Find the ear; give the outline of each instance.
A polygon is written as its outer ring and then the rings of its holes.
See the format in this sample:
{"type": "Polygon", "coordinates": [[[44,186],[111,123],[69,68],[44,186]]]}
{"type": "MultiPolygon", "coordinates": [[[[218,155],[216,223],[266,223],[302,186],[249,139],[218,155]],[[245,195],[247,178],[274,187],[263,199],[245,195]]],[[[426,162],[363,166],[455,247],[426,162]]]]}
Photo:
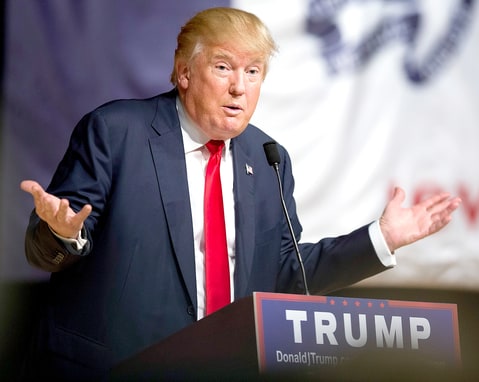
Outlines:
{"type": "Polygon", "coordinates": [[[188,66],[184,63],[178,63],[177,68],[177,78],[178,86],[184,89],[188,88],[189,82],[190,72],[188,66]]]}

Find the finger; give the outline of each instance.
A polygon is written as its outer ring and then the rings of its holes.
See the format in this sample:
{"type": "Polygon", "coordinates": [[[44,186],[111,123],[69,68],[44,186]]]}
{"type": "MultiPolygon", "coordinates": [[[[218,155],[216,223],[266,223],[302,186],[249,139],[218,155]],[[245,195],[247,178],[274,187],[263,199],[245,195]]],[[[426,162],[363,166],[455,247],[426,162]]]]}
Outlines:
{"type": "Polygon", "coordinates": [[[455,211],[461,204],[462,203],[462,199],[458,197],[453,198],[451,201],[450,207],[449,207],[451,212],[455,211]]]}
{"type": "Polygon", "coordinates": [[[56,216],[57,221],[63,223],[67,221],[70,209],[69,208],[69,201],[66,199],[61,199],[60,202],[56,216]]]}
{"type": "Polygon", "coordinates": [[[83,207],[72,219],[72,222],[77,225],[80,226],[81,226],[86,219],[90,214],[92,210],[92,206],[88,204],[84,206],[83,207]]]}
{"type": "Polygon", "coordinates": [[[447,205],[437,212],[431,215],[432,224],[431,228],[431,232],[436,232],[440,230],[446,226],[452,219],[452,213],[458,208],[461,203],[461,199],[456,197],[456,198],[447,201],[447,205]]]}
{"type": "Polygon", "coordinates": [[[452,199],[449,198],[449,195],[444,195],[445,197],[436,201],[436,203],[425,208],[431,214],[450,214],[458,207],[460,203],[459,204],[458,198],[452,199]]]}
{"type": "Polygon", "coordinates": [[[459,198],[455,198],[451,200],[447,200],[447,204],[445,204],[442,208],[442,209],[437,210],[436,214],[440,216],[441,219],[447,219],[451,220],[451,216],[454,211],[458,208],[461,203],[461,201],[459,198]]]}
{"type": "Polygon", "coordinates": [[[53,215],[56,215],[58,211],[59,205],[59,199],[56,199],[52,197],[47,193],[45,192],[40,195],[39,194],[35,196],[35,202],[37,206],[41,206],[42,209],[47,212],[53,215]]]}
{"type": "Polygon", "coordinates": [[[21,182],[20,186],[22,190],[29,193],[35,198],[40,198],[43,194],[45,192],[41,185],[35,181],[29,180],[25,180],[21,182]]]}
{"type": "Polygon", "coordinates": [[[435,208],[436,206],[441,204],[445,202],[450,198],[450,194],[446,192],[442,192],[442,193],[437,194],[425,200],[421,203],[426,209],[426,210],[430,210],[431,208],[435,208]]]}

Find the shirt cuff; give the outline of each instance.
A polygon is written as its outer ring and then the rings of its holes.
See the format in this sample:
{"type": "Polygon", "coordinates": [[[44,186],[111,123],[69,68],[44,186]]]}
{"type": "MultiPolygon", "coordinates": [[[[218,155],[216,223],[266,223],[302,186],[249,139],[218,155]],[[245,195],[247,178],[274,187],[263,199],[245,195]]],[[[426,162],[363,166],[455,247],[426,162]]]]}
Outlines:
{"type": "Polygon", "coordinates": [[[368,228],[371,241],[378,257],[378,258],[385,267],[394,267],[396,264],[396,258],[393,253],[391,253],[380,229],[379,221],[377,220],[370,224],[368,228]]]}
{"type": "Polygon", "coordinates": [[[83,249],[87,243],[88,241],[86,238],[82,236],[83,232],[83,230],[80,231],[77,239],[66,238],[58,234],[52,229],[49,227],[52,233],[59,239],[70,249],[73,254],[81,254],[83,249]]]}

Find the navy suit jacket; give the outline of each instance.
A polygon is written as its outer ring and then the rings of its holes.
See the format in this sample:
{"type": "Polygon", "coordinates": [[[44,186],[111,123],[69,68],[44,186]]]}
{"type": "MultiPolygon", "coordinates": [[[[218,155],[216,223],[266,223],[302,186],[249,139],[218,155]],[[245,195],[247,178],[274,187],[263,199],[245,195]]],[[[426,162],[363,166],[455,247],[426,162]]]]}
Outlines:
{"type": "MultiPolygon", "coordinates": [[[[196,321],[196,291],[192,220],[181,130],[175,104],[177,93],[173,91],[145,100],[118,100],[105,104],[83,117],[74,130],[69,146],[48,188],[48,192],[69,199],[72,208],[77,211],[88,202],[94,207],[86,222],[84,230],[90,243],[82,255],[75,255],[51,234],[48,227],[33,212],[26,236],[26,255],[31,263],[51,272],[51,293],[37,344],[43,355],[50,355],[42,364],[70,373],[78,367],[103,372],[120,361],[196,321]]],[[[267,162],[263,149],[263,143],[272,139],[252,124],[240,135],[230,141],[234,166],[234,191],[236,234],[235,252],[236,266],[234,277],[236,300],[255,291],[302,293],[301,275],[288,228],[283,215],[275,172],[267,162]],[[245,170],[250,165],[253,173],[245,170]]],[[[300,243],[310,291],[323,294],[351,284],[384,270],[373,249],[366,226],[347,235],[323,239],[315,243],[300,243]]],[[[285,200],[298,241],[301,231],[293,196],[294,183],[290,158],[283,147],[279,146],[281,176],[285,200]]]]}

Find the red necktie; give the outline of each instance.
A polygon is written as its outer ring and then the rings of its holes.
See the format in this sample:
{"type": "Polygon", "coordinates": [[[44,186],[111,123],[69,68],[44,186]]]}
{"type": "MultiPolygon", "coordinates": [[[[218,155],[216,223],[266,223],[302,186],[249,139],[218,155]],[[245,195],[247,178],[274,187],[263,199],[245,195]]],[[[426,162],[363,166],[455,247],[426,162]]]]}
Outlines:
{"type": "Polygon", "coordinates": [[[226,305],[230,302],[230,283],[229,264],[227,248],[223,202],[220,173],[220,166],[222,151],[224,145],[224,141],[219,141],[211,140],[206,145],[210,153],[210,158],[207,165],[205,181],[204,204],[204,224],[205,244],[206,314],[210,314],[226,305]]]}

